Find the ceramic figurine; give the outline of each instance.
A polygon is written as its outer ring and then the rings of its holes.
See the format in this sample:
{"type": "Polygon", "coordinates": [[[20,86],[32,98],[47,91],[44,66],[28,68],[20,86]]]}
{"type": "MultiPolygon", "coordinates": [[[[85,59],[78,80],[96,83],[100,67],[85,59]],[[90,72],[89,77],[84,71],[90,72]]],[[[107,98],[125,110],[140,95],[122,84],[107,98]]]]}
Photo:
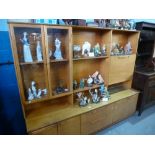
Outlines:
{"type": "Polygon", "coordinates": [[[107,91],[107,87],[105,87],[104,98],[107,98],[109,100],[110,99],[110,95],[108,89],[107,91]]]}
{"type": "Polygon", "coordinates": [[[38,39],[37,44],[36,50],[37,52],[37,60],[39,61],[43,61],[42,56],[42,52],[40,42],[38,39]]]}
{"type": "Polygon", "coordinates": [[[89,53],[89,57],[94,57],[95,56],[94,53],[95,49],[93,48],[92,48],[89,53]]]}
{"type": "Polygon", "coordinates": [[[132,54],[132,50],[131,43],[129,41],[125,46],[124,48],[125,54],[132,54]]]}
{"type": "Polygon", "coordinates": [[[130,28],[130,30],[135,30],[136,24],[134,21],[130,20],[129,22],[130,28]]]}
{"type": "Polygon", "coordinates": [[[104,43],[101,50],[101,55],[104,56],[106,55],[106,45],[104,43]]]}
{"type": "Polygon", "coordinates": [[[89,92],[92,97],[92,102],[94,103],[98,103],[100,101],[100,97],[98,96],[98,92],[96,88],[94,92],[94,93],[90,91],[92,90],[89,90],[89,92]]]}
{"type": "Polygon", "coordinates": [[[38,89],[37,98],[41,98],[42,90],[40,89],[38,89]]]}
{"type": "Polygon", "coordinates": [[[63,87],[59,86],[58,87],[57,86],[55,90],[56,94],[64,93],[65,91],[65,89],[63,87]]]}
{"type": "Polygon", "coordinates": [[[107,101],[111,98],[110,97],[109,93],[106,86],[105,88],[104,85],[101,85],[99,90],[100,92],[101,97],[101,101],[107,101]]]}
{"type": "Polygon", "coordinates": [[[42,91],[44,95],[47,95],[47,89],[43,89],[42,91]]]}
{"type": "Polygon", "coordinates": [[[93,85],[93,79],[89,74],[89,78],[87,80],[88,87],[92,87],[93,85]]]}
{"type": "Polygon", "coordinates": [[[32,81],[31,84],[32,93],[35,99],[36,97],[37,99],[37,93],[36,86],[34,85],[36,85],[35,81],[32,81]]]}
{"type": "Polygon", "coordinates": [[[84,79],[81,79],[80,82],[79,88],[81,88],[81,89],[85,87],[85,83],[84,79]]]}
{"type": "Polygon", "coordinates": [[[84,95],[82,92],[81,92],[77,93],[77,94],[79,102],[79,105],[82,106],[86,106],[90,101],[90,99],[89,99],[85,96],[84,95]]]}
{"type": "Polygon", "coordinates": [[[95,48],[94,56],[95,55],[97,57],[101,55],[101,52],[99,43],[97,43],[94,48],[95,48]]]}
{"type": "Polygon", "coordinates": [[[74,90],[78,88],[78,84],[76,80],[74,80],[73,83],[73,88],[74,90]]]}
{"type": "Polygon", "coordinates": [[[28,100],[30,101],[34,99],[34,97],[32,93],[30,87],[28,90],[28,100]]]}
{"type": "Polygon", "coordinates": [[[86,41],[86,43],[85,41],[82,47],[82,55],[85,56],[89,56],[89,55],[91,48],[91,44],[90,43],[86,41]]]}
{"type": "Polygon", "coordinates": [[[73,45],[73,57],[76,58],[80,58],[81,57],[80,54],[81,49],[80,45],[73,45]]]}
{"type": "Polygon", "coordinates": [[[56,51],[55,49],[54,56],[56,60],[60,60],[63,59],[62,54],[60,49],[61,43],[61,41],[57,38],[56,37],[55,43],[56,51]]]}
{"type": "Polygon", "coordinates": [[[99,84],[103,84],[104,82],[104,80],[102,76],[100,75],[102,74],[98,74],[98,76],[99,84]]]}
{"type": "Polygon", "coordinates": [[[25,33],[24,31],[23,36],[24,34],[23,39],[20,39],[23,44],[23,49],[24,61],[27,62],[33,62],[32,56],[31,53],[30,46],[27,36],[28,35],[26,31],[25,33]]]}

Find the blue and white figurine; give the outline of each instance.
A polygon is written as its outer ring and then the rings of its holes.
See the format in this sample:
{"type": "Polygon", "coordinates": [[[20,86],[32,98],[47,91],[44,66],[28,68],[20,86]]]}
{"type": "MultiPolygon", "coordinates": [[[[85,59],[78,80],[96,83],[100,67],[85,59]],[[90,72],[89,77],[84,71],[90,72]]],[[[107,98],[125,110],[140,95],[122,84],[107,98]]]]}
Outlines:
{"type": "Polygon", "coordinates": [[[23,39],[20,39],[23,44],[23,48],[24,60],[26,62],[33,62],[32,56],[31,53],[30,46],[27,36],[28,35],[26,31],[25,33],[24,31],[23,36],[24,34],[23,39]]]}
{"type": "Polygon", "coordinates": [[[39,61],[43,61],[42,56],[42,51],[39,39],[37,42],[36,52],[37,50],[37,60],[39,61]]]}
{"type": "Polygon", "coordinates": [[[61,41],[57,38],[56,37],[55,43],[56,49],[54,53],[54,56],[56,60],[62,60],[63,59],[62,54],[60,49],[61,43],[61,41]]]}

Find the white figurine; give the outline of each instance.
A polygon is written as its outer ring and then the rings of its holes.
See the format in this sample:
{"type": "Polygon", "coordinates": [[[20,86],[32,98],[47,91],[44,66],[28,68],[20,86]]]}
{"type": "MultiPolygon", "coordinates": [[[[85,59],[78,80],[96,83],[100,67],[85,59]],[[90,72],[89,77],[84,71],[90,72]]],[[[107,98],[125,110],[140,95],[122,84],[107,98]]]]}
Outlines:
{"type": "Polygon", "coordinates": [[[35,99],[37,96],[37,92],[35,84],[36,84],[35,81],[32,81],[31,84],[32,93],[35,99]]]}
{"type": "Polygon", "coordinates": [[[33,61],[30,48],[30,44],[28,43],[27,34],[28,36],[27,32],[24,32],[23,35],[24,35],[23,39],[20,39],[23,44],[23,48],[24,60],[26,62],[33,62],[33,61]]]}
{"type": "Polygon", "coordinates": [[[39,61],[43,61],[42,56],[42,52],[40,42],[38,39],[37,44],[36,50],[37,52],[37,60],[39,61]]]}
{"type": "Polygon", "coordinates": [[[91,48],[91,44],[88,42],[84,42],[83,46],[82,47],[82,55],[86,56],[90,56],[89,55],[91,48]]]}
{"type": "Polygon", "coordinates": [[[61,41],[60,40],[56,38],[55,43],[56,49],[54,53],[54,56],[56,60],[60,60],[63,59],[62,54],[60,49],[61,43],[61,41]]]}
{"type": "Polygon", "coordinates": [[[28,90],[28,100],[30,101],[34,99],[34,97],[32,93],[30,87],[28,90]]]}
{"type": "Polygon", "coordinates": [[[129,41],[125,46],[124,48],[125,54],[132,54],[132,50],[131,43],[129,41]]]}
{"type": "Polygon", "coordinates": [[[41,98],[42,90],[40,89],[38,89],[37,98],[41,98]]]}
{"type": "Polygon", "coordinates": [[[47,93],[47,89],[43,89],[42,91],[45,96],[47,93]]]}

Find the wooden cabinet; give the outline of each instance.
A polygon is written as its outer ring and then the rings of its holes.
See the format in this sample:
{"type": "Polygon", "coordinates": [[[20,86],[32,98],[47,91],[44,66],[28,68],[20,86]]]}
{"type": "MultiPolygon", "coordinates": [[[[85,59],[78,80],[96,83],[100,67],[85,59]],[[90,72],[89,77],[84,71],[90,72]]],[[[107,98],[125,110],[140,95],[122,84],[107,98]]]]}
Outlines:
{"type": "Polygon", "coordinates": [[[58,133],[61,135],[79,135],[81,134],[80,127],[81,127],[80,124],[80,116],[77,116],[63,121],[61,122],[59,122],[58,127],[58,133]]]}
{"type": "Polygon", "coordinates": [[[109,84],[112,85],[110,84],[115,84],[121,82],[123,82],[127,81],[132,80],[132,76],[134,71],[134,64],[133,66],[134,62],[135,64],[136,54],[131,54],[133,55],[123,56],[111,56],[110,60],[110,64],[109,79],[109,84]]]}
{"type": "Polygon", "coordinates": [[[136,111],[136,108],[138,96],[136,95],[129,97],[116,102],[117,103],[113,104],[113,113],[112,111],[113,118],[112,122],[115,123],[126,118],[131,115],[136,111]]]}
{"type": "Polygon", "coordinates": [[[81,134],[91,134],[96,132],[112,124],[112,105],[107,105],[107,106],[100,108],[94,110],[87,113],[81,115],[81,134]]]}
{"type": "MultiPolygon", "coordinates": [[[[10,36],[17,78],[24,115],[28,133],[39,134],[85,134],[89,134],[106,127],[112,124],[112,110],[113,106],[101,103],[94,105],[91,101],[87,107],[79,107],[77,100],[77,93],[81,92],[90,99],[91,97],[89,90],[99,89],[100,85],[94,82],[92,87],[88,87],[87,81],[89,76],[94,74],[97,70],[103,78],[105,87],[115,87],[115,84],[122,85],[127,85],[129,90],[131,88],[131,84],[137,48],[139,33],[138,31],[108,29],[90,27],[74,26],[64,26],[40,24],[9,23],[10,32],[10,36]],[[123,46],[125,46],[129,40],[132,46],[132,55],[115,56],[111,56],[111,51],[113,43],[119,43],[123,46]],[[89,42],[91,45],[90,50],[91,54],[86,50],[82,51],[82,48],[85,42],[89,42]],[[79,57],[75,57],[73,47],[76,45],[81,48],[79,55],[79,57]],[[59,55],[59,59],[56,59],[55,53],[59,43],[59,54],[61,50],[61,56],[59,55]],[[81,79],[84,79],[85,83],[84,89],[79,87],[81,79]],[[73,91],[73,81],[76,80],[78,84],[78,88],[73,91]],[[33,59],[30,61],[25,60],[25,54],[28,54],[33,59]],[[97,55],[94,47],[99,45],[100,52],[97,55]],[[94,109],[88,108],[90,105],[94,107],[94,109]],[[36,90],[31,88],[35,85],[36,90]],[[39,51],[39,59],[38,56],[38,49],[39,51]]],[[[119,117],[125,118],[125,117],[122,111],[129,105],[122,105],[127,101],[123,98],[122,104],[120,109],[116,107],[119,117]]],[[[116,96],[116,101],[111,100],[107,101],[114,103],[118,100],[116,96]]],[[[114,92],[117,93],[124,90],[124,88],[114,92]]]]}
{"type": "Polygon", "coordinates": [[[54,125],[51,125],[47,127],[42,128],[32,132],[29,134],[36,135],[57,135],[58,133],[57,128],[57,124],[52,124],[54,125]]]}

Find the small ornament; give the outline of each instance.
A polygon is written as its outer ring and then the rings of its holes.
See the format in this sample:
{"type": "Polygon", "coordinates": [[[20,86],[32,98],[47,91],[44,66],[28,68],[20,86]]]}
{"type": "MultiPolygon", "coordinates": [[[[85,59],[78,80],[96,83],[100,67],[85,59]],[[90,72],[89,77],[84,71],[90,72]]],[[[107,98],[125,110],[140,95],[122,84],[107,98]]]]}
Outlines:
{"type": "Polygon", "coordinates": [[[104,79],[102,78],[101,74],[98,74],[99,84],[103,84],[104,83],[104,79]]]}
{"type": "Polygon", "coordinates": [[[47,89],[43,89],[42,91],[44,95],[47,95],[47,89]]]}
{"type": "Polygon", "coordinates": [[[41,98],[42,90],[40,89],[38,89],[37,98],[41,98]]]}
{"type": "Polygon", "coordinates": [[[33,62],[32,56],[31,53],[29,41],[27,37],[28,33],[27,35],[27,32],[24,32],[23,35],[24,35],[22,40],[21,38],[20,40],[23,44],[23,49],[24,61],[27,62],[33,62]]]}
{"type": "Polygon", "coordinates": [[[95,57],[97,57],[101,55],[101,52],[99,43],[97,43],[94,48],[95,51],[94,52],[95,57]]]}
{"type": "Polygon", "coordinates": [[[36,50],[37,52],[37,60],[39,61],[43,61],[42,56],[42,52],[40,42],[38,39],[37,44],[36,50]]]}
{"type": "Polygon", "coordinates": [[[73,83],[73,88],[74,90],[78,88],[78,84],[76,80],[74,80],[73,83]]]}
{"type": "Polygon", "coordinates": [[[35,99],[36,97],[37,99],[37,93],[36,86],[34,85],[36,85],[35,81],[32,81],[31,84],[32,93],[35,99]]]}
{"type": "Polygon", "coordinates": [[[87,80],[88,87],[92,87],[93,85],[93,79],[89,74],[89,78],[87,80]]]}
{"type": "Polygon", "coordinates": [[[90,101],[90,99],[89,99],[85,96],[84,95],[82,92],[78,92],[80,93],[77,93],[78,101],[80,106],[86,106],[90,101]]]}
{"type": "Polygon", "coordinates": [[[80,54],[81,49],[80,45],[73,45],[73,57],[76,58],[80,58],[81,57],[80,54]]]}
{"type": "Polygon", "coordinates": [[[30,101],[34,99],[34,97],[32,93],[30,87],[28,90],[28,100],[30,101]]]}
{"type": "Polygon", "coordinates": [[[96,88],[94,92],[90,92],[92,91],[90,89],[89,92],[92,98],[92,102],[95,103],[101,102],[100,101],[100,97],[98,95],[98,90],[96,88]]]}
{"type": "Polygon", "coordinates": [[[104,56],[106,55],[106,45],[104,43],[101,50],[101,55],[104,56]]]}
{"type": "Polygon", "coordinates": [[[61,43],[61,41],[57,38],[56,37],[55,43],[56,51],[55,49],[54,56],[56,60],[62,60],[63,59],[62,54],[60,49],[61,43]]]}
{"type": "Polygon", "coordinates": [[[132,50],[131,43],[129,41],[125,46],[124,48],[125,54],[132,54],[132,50]]]}
{"type": "Polygon", "coordinates": [[[85,87],[85,83],[84,79],[81,79],[80,82],[79,88],[83,89],[85,87]]]}
{"type": "Polygon", "coordinates": [[[86,41],[86,43],[85,41],[82,47],[82,55],[87,57],[87,55],[88,57],[91,49],[91,44],[90,43],[86,41]]]}

